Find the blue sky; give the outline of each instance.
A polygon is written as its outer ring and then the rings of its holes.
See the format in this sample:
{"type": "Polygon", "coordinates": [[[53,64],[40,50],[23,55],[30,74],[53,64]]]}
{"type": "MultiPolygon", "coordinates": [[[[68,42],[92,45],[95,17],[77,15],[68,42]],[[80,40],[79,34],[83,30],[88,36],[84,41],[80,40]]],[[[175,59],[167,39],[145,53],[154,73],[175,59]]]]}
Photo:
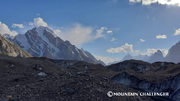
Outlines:
{"type": "Polygon", "coordinates": [[[82,48],[90,52],[98,58],[102,60],[107,63],[117,60],[118,61],[124,57],[128,53],[133,55],[144,54],[149,55],[153,53],[158,49],[162,50],[165,56],[169,48],[180,40],[180,0],[172,0],[168,2],[168,0],[105,0],[56,0],[52,1],[48,0],[17,0],[19,1],[11,0],[0,0],[0,33],[10,33],[14,35],[18,33],[24,34],[27,30],[39,25],[47,26],[53,29],[57,35],[61,37],[64,40],[69,40],[73,44],[75,44],[78,48],[82,48]]]}

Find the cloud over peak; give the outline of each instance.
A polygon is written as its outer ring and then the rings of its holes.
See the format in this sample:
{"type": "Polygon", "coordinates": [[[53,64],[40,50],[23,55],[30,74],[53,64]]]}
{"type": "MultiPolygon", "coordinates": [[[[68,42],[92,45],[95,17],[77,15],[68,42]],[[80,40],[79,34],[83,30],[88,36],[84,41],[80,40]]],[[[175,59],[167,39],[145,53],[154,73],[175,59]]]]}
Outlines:
{"type": "MultiPolygon", "coordinates": [[[[96,30],[93,28],[89,26],[84,26],[78,23],[74,24],[73,25],[73,26],[66,27],[60,30],[55,28],[51,28],[57,36],[61,37],[63,40],[67,40],[74,44],[75,45],[79,47],[83,44],[89,42],[91,42],[96,39],[101,38],[105,38],[105,34],[104,36],[103,32],[108,29],[105,27],[101,27],[100,29],[96,29],[96,30]]],[[[37,26],[42,26],[47,27],[47,26],[49,27],[47,23],[40,17],[36,18],[34,18],[34,22],[29,22],[29,25],[34,26],[34,25],[37,26]]]]}
{"type": "Polygon", "coordinates": [[[160,50],[163,54],[163,56],[166,56],[168,52],[168,49],[158,49],[150,48],[152,49],[147,49],[146,52],[141,53],[141,55],[148,55],[149,56],[155,53],[156,52],[158,51],[156,50],[160,50]]]}
{"type": "MultiPolygon", "coordinates": [[[[44,22],[42,18],[38,17],[39,18],[34,18],[34,25],[38,26],[42,26],[47,27],[48,26],[46,22],[44,22]]],[[[31,24],[32,24],[32,23],[31,22],[31,24]]]]}

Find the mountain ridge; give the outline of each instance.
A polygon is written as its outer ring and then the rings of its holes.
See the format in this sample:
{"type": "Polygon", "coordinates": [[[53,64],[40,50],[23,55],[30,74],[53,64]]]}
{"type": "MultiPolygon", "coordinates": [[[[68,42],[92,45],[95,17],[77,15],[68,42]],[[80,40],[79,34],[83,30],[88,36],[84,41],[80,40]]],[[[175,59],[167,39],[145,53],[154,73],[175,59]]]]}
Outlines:
{"type": "Polygon", "coordinates": [[[92,54],[82,49],[78,49],[75,45],[72,45],[68,40],[64,41],[59,37],[49,28],[47,27],[39,26],[29,30],[24,34],[20,34],[16,35],[12,41],[24,50],[31,54],[32,56],[37,57],[46,57],[52,59],[58,59],[73,60],[84,61],[92,63],[105,65],[105,63],[96,59],[92,54]]]}
{"type": "Polygon", "coordinates": [[[4,37],[0,34],[0,52],[1,54],[15,57],[26,57],[24,58],[28,57],[32,57],[32,55],[31,55],[27,52],[22,49],[15,44],[4,37]]]}
{"type": "Polygon", "coordinates": [[[165,56],[165,61],[170,62],[179,63],[180,61],[180,51],[179,53],[180,49],[180,41],[178,42],[170,48],[166,57],[165,56]]]}

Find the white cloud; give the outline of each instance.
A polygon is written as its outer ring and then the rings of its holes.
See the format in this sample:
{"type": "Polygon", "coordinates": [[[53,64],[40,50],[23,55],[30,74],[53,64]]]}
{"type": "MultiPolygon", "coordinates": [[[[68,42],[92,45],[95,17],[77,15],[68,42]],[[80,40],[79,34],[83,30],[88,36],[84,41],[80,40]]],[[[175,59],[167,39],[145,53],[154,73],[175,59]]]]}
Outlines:
{"type": "Polygon", "coordinates": [[[29,25],[33,26],[35,24],[33,22],[29,22],[29,25]]]}
{"type": "Polygon", "coordinates": [[[101,33],[103,33],[105,28],[103,27],[100,28],[102,29],[97,29],[96,31],[97,33],[95,37],[96,38],[94,39],[103,37],[105,36],[101,33]]]}
{"type": "Polygon", "coordinates": [[[107,30],[107,28],[105,27],[101,27],[101,29],[107,30]]]}
{"type": "Polygon", "coordinates": [[[34,18],[34,25],[38,26],[42,26],[47,27],[48,26],[46,22],[44,22],[42,18],[38,17],[39,18],[34,18]]]}
{"type": "Polygon", "coordinates": [[[0,33],[3,34],[11,34],[9,35],[14,36],[18,34],[17,32],[13,30],[14,31],[10,31],[10,30],[6,24],[2,23],[1,22],[0,20],[0,33]]]}
{"type": "Polygon", "coordinates": [[[17,24],[13,23],[12,27],[15,28],[15,27],[24,28],[23,24],[17,24]]]}
{"type": "Polygon", "coordinates": [[[123,53],[133,52],[133,45],[132,44],[124,43],[126,44],[120,47],[107,49],[106,52],[111,53],[116,53],[125,52],[123,53]]]}
{"type": "Polygon", "coordinates": [[[112,34],[113,34],[111,30],[107,31],[107,33],[112,34]]]}
{"type": "Polygon", "coordinates": [[[152,3],[156,3],[164,5],[176,5],[176,3],[179,7],[180,5],[180,1],[178,0],[129,0],[130,3],[142,3],[144,5],[151,5],[152,3]]]}
{"type": "Polygon", "coordinates": [[[161,50],[164,56],[166,56],[168,52],[168,49],[155,49],[151,48],[153,49],[147,49],[146,52],[140,53],[143,55],[148,55],[149,56],[156,52],[158,51],[156,50],[161,50]]]}
{"type": "Polygon", "coordinates": [[[61,30],[57,29],[58,30],[53,30],[54,33],[57,34],[61,33],[61,30]]]}
{"type": "Polygon", "coordinates": [[[178,29],[177,29],[173,35],[176,36],[176,35],[180,35],[180,28],[178,29]]]}
{"type": "Polygon", "coordinates": [[[118,61],[122,60],[119,58],[114,58],[106,57],[94,55],[92,56],[95,56],[96,59],[103,61],[106,65],[111,62],[118,61]]]}
{"type": "Polygon", "coordinates": [[[160,35],[160,34],[155,37],[158,39],[166,39],[167,37],[167,36],[163,34],[164,35],[160,35]]]}
{"type": "Polygon", "coordinates": [[[146,40],[140,39],[140,42],[144,42],[146,40]]]}
{"type": "Polygon", "coordinates": [[[70,28],[65,28],[65,30],[63,30],[59,33],[56,34],[64,40],[68,40],[72,43],[75,44],[75,45],[80,47],[83,44],[88,42],[92,42],[94,40],[99,38],[103,38],[105,36],[101,33],[103,33],[105,29],[104,27],[101,27],[101,29],[97,29],[95,34],[94,32],[93,34],[93,30],[95,30],[91,27],[87,27],[83,26],[80,24],[74,24],[74,26],[70,28]]]}
{"type": "Polygon", "coordinates": [[[142,52],[140,50],[136,50],[131,54],[135,56],[136,56],[140,54],[142,52]]]}
{"type": "Polygon", "coordinates": [[[41,17],[37,17],[39,18],[34,18],[34,22],[29,22],[30,27],[31,26],[35,26],[33,25],[38,26],[42,26],[47,27],[49,25],[44,21],[43,20],[41,17]]]}
{"type": "Polygon", "coordinates": [[[112,38],[111,41],[113,42],[117,40],[118,39],[112,38]]]}

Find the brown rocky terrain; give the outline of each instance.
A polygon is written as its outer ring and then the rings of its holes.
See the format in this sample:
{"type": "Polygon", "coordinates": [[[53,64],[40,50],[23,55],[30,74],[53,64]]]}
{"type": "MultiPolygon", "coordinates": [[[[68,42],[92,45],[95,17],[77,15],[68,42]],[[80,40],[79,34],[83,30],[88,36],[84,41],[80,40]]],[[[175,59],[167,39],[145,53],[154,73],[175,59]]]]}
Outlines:
{"type": "Polygon", "coordinates": [[[108,97],[107,94],[108,91],[125,92],[139,92],[135,90],[126,86],[117,84],[112,82],[110,79],[110,77],[118,73],[109,70],[108,68],[101,65],[97,65],[79,61],[61,60],[52,60],[45,58],[15,58],[1,55],[0,60],[0,98],[1,101],[63,101],[67,100],[73,101],[86,100],[95,101],[93,100],[100,101],[151,101],[152,99],[148,97],[141,97],[137,96],[131,97],[108,97]]]}
{"type": "Polygon", "coordinates": [[[0,54],[5,54],[9,56],[18,57],[32,57],[32,55],[31,55],[27,52],[23,50],[15,44],[7,39],[5,38],[0,34],[0,54]]]}

